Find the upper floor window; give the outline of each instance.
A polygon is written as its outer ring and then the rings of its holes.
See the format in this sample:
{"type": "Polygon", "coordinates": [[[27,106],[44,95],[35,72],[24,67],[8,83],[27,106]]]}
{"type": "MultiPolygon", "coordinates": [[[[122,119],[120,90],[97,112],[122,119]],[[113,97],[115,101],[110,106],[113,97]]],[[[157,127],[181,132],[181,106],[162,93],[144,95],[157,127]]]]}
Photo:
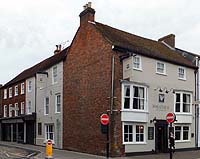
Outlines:
{"type": "Polygon", "coordinates": [[[31,92],[32,88],[32,81],[28,81],[28,92],[31,92]]]}
{"type": "Polygon", "coordinates": [[[19,95],[18,94],[18,85],[16,85],[15,88],[15,96],[19,95]]]}
{"type": "Polygon", "coordinates": [[[9,107],[9,117],[12,117],[12,112],[13,108],[12,110],[12,104],[10,104],[9,107]]]}
{"type": "Polygon", "coordinates": [[[4,105],[4,117],[7,117],[7,105],[4,105]]]}
{"type": "Polygon", "coordinates": [[[123,127],[123,142],[126,143],[145,143],[145,128],[143,124],[127,124],[125,123],[123,127]]]}
{"type": "Polygon", "coordinates": [[[27,108],[27,114],[31,114],[32,112],[32,102],[30,101],[28,101],[27,108]]]}
{"type": "Polygon", "coordinates": [[[175,126],[175,140],[178,141],[186,141],[190,140],[190,135],[189,137],[190,131],[190,127],[186,125],[180,125],[178,126],[179,125],[175,126]]]}
{"type": "Polygon", "coordinates": [[[186,80],[186,72],[185,68],[181,67],[179,67],[178,70],[178,78],[181,79],[186,80]]]}
{"type": "Polygon", "coordinates": [[[15,103],[15,116],[18,116],[19,114],[19,110],[18,103],[15,103]]]}
{"type": "Polygon", "coordinates": [[[180,112],[181,113],[191,113],[192,101],[192,95],[189,93],[180,92],[176,92],[175,95],[175,111],[176,113],[180,112]]]}
{"type": "Polygon", "coordinates": [[[55,102],[56,106],[56,108],[55,106],[56,113],[60,113],[61,111],[61,95],[60,94],[56,94],[56,100],[55,98],[56,104],[55,102]]]}
{"type": "Polygon", "coordinates": [[[24,94],[24,83],[25,82],[21,83],[21,94],[24,94]]]}
{"type": "Polygon", "coordinates": [[[25,102],[21,102],[21,114],[24,114],[25,113],[25,109],[23,108],[25,108],[24,103],[25,102]]]}
{"type": "Polygon", "coordinates": [[[49,114],[49,97],[46,97],[44,100],[44,114],[47,115],[49,114]]]}
{"type": "Polygon", "coordinates": [[[53,80],[52,82],[55,83],[57,83],[58,77],[57,66],[54,66],[52,70],[53,80]]]}
{"type": "Polygon", "coordinates": [[[4,99],[7,99],[7,89],[4,89],[4,99]]]}
{"type": "Polygon", "coordinates": [[[166,67],[165,63],[161,62],[157,62],[156,65],[156,73],[160,74],[164,74],[165,76],[166,72],[166,67]]]}
{"type": "Polygon", "coordinates": [[[133,59],[133,69],[140,70],[142,69],[141,58],[140,56],[134,56],[133,59]]]}
{"type": "Polygon", "coordinates": [[[123,90],[122,94],[123,98],[123,109],[140,110],[146,110],[147,108],[146,109],[147,101],[147,89],[146,87],[132,84],[127,84],[123,85],[123,90]]]}
{"type": "Polygon", "coordinates": [[[12,87],[10,87],[9,90],[9,98],[12,98],[12,87]]]}

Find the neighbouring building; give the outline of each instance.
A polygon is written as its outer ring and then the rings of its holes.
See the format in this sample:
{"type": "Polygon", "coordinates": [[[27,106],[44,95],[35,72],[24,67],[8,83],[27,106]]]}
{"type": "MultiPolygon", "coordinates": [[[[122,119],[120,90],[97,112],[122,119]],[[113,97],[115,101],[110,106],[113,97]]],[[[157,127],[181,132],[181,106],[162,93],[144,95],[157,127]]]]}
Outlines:
{"type": "Polygon", "coordinates": [[[64,63],[64,79],[63,131],[63,148],[83,152],[101,155],[105,154],[106,146],[106,136],[100,133],[100,117],[102,113],[109,113],[110,117],[109,132],[110,142],[110,151],[112,156],[122,156],[126,154],[142,152],[168,152],[168,141],[169,125],[166,121],[166,114],[169,112],[175,112],[177,121],[173,125],[173,130],[176,137],[176,148],[180,149],[195,148],[195,110],[191,103],[195,98],[195,72],[197,68],[193,63],[184,57],[175,50],[169,47],[168,43],[175,47],[175,40],[172,35],[162,38],[157,41],[134,35],[97,22],[95,20],[95,10],[91,8],[91,3],[88,3],[80,14],[80,25],[68,52],[67,59],[64,63]],[[169,43],[163,42],[164,40],[169,43]]]}
{"type": "Polygon", "coordinates": [[[66,58],[67,48],[61,51],[61,46],[57,46],[57,48],[54,53],[54,55],[46,59],[30,68],[25,70],[1,88],[1,91],[3,95],[2,102],[2,109],[3,115],[0,120],[2,127],[2,140],[5,141],[19,142],[31,144],[44,145],[46,144],[47,139],[53,140],[54,146],[58,148],[62,148],[62,116],[63,116],[62,112],[63,106],[62,102],[63,81],[63,62],[66,58]]]}

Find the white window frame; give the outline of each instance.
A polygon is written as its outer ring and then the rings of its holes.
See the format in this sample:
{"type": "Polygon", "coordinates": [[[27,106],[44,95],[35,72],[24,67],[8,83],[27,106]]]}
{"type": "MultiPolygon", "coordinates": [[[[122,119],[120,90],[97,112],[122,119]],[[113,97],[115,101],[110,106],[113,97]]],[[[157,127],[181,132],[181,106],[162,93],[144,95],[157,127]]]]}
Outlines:
{"type": "Polygon", "coordinates": [[[4,117],[7,117],[7,105],[4,105],[4,117]]]}
{"type": "Polygon", "coordinates": [[[16,85],[15,88],[15,96],[19,95],[18,94],[18,85],[16,85]]]}
{"type": "Polygon", "coordinates": [[[26,93],[24,92],[25,90],[24,91],[25,86],[24,88],[24,83],[25,82],[21,83],[21,94],[22,94],[26,93]]]}
{"type": "Polygon", "coordinates": [[[123,122],[122,127],[123,125],[122,131],[123,131],[122,135],[123,139],[123,144],[146,144],[146,125],[143,123],[135,123],[127,122],[123,122]],[[125,142],[124,137],[125,132],[124,127],[126,125],[131,125],[133,130],[132,131],[132,140],[134,141],[130,142],[125,142]],[[143,136],[144,141],[141,141],[137,142],[136,139],[136,126],[139,126],[137,125],[142,126],[143,126],[144,130],[143,129],[143,133],[140,133],[144,135],[143,136]]]}
{"type": "Polygon", "coordinates": [[[186,69],[183,67],[178,67],[178,79],[182,80],[186,80],[186,69]],[[182,70],[183,70],[183,72],[179,71],[182,70]],[[183,74],[183,78],[182,76],[183,74]]]}
{"type": "Polygon", "coordinates": [[[49,140],[50,139],[49,135],[50,137],[52,135],[53,139],[51,139],[54,144],[54,138],[55,140],[54,135],[54,131],[55,131],[54,124],[45,124],[45,141],[49,140]],[[52,126],[52,130],[54,130],[52,132],[50,132],[50,126],[52,126]],[[49,134],[51,133],[51,135],[49,134]]]}
{"type": "Polygon", "coordinates": [[[61,95],[60,93],[58,94],[56,94],[55,97],[55,113],[61,113],[61,95]],[[60,103],[58,103],[58,97],[60,97],[60,102],[59,100],[60,103]],[[60,111],[58,111],[58,104],[60,107],[60,111]]]}
{"type": "Polygon", "coordinates": [[[9,98],[12,98],[12,87],[10,87],[9,90],[9,98]]]}
{"type": "Polygon", "coordinates": [[[7,89],[4,89],[4,99],[7,99],[7,89]]]}
{"type": "Polygon", "coordinates": [[[176,125],[174,126],[174,130],[175,142],[187,142],[191,141],[191,134],[190,136],[191,132],[191,126],[190,125],[186,125],[180,124],[181,125],[176,125]],[[180,140],[176,140],[175,132],[175,128],[177,127],[181,127],[180,136],[180,140]],[[188,140],[183,140],[184,129],[183,131],[183,129],[184,127],[188,127],[189,128],[188,133],[188,140]]]}
{"type": "Polygon", "coordinates": [[[166,75],[166,64],[165,63],[160,61],[156,61],[156,72],[157,74],[166,75]],[[158,67],[159,64],[163,64],[164,68],[158,67]],[[161,71],[160,73],[159,69],[163,69],[162,73],[161,71]]]}
{"type": "Polygon", "coordinates": [[[32,101],[30,99],[27,103],[26,115],[27,114],[31,114],[32,112],[32,101]]]}
{"type": "Polygon", "coordinates": [[[177,114],[192,114],[192,93],[179,91],[176,91],[174,95],[174,112],[177,114]],[[188,112],[183,112],[183,94],[191,95],[190,96],[190,103],[186,103],[189,104],[190,104],[189,109],[191,110],[188,112]],[[177,102],[176,101],[176,94],[180,94],[180,112],[177,112],[176,109],[176,103],[179,103],[177,102]]]}
{"type": "Polygon", "coordinates": [[[53,66],[52,69],[52,83],[55,84],[58,82],[58,66],[56,65],[57,66],[53,66]],[[55,71],[56,71],[56,72],[55,73],[55,71]]]}
{"type": "Polygon", "coordinates": [[[133,59],[133,68],[134,70],[138,70],[142,71],[142,63],[141,56],[134,56],[133,59]],[[136,67],[134,66],[138,65],[138,67],[136,67]],[[137,62],[136,60],[137,58],[137,62]]]}
{"type": "Polygon", "coordinates": [[[147,91],[148,91],[146,86],[135,84],[131,84],[126,83],[122,84],[122,110],[138,111],[145,112],[148,110],[148,95],[147,91]],[[133,90],[133,86],[135,87],[139,87],[144,89],[144,109],[134,109],[133,106],[133,96],[134,98],[133,90]],[[124,94],[125,93],[124,90],[125,86],[129,86],[130,88],[130,95],[129,108],[124,108],[125,97],[124,94]]]}
{"type": "Polygon", "coordinates": [[[29,93],[30,92],[32,91],[32,81],[30,81],[32,80],[28,81],[28,89],[27,87],[29,93]]]}
{"type": "Polygon", "coordinates": [[[44,100],[44,115],[49,115],[50,109],[50,98],[49,97],[45,97],[44,100]],[[47,100],[48,98],[48,102],[49,102],[47,107],[47,100]],[[47,113],[47,109],[48,107],[48,111],[47,113]]]}
{"type": "Polygon", "coordinates": [[[25,107],[24,102],[21,102],[21,114],[25,114],[25,107]]]}
{"type": "Polygon", "coordinates": [[[12,104],[9,104],[9,117],[12,117],[12,104]]]}
{"type": "Polygon", "coordinates": [[[18,116],[19,116],[19,108],[18,103],[15,103],[15,117],[18,116]]]}

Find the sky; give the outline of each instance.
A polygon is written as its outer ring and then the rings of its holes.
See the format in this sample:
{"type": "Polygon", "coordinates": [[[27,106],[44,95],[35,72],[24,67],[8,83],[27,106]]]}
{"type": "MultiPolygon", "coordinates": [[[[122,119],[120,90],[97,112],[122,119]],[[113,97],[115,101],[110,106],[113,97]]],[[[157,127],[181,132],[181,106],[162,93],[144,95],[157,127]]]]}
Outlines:
{"type": "Polygon", "coordinates": [[[92,6],[95,10],[95,21],[147,38],[155,40],[172,33],[176,35],[176,47],[198,54],[200,54],[200,8],[199,10],[200,0],[122,0],[41,0],[19,0],[15,1],[11,0],[0,0],[0,80],[0,84],[5,84],[24,70],[49,57],[52,56],[55,49],[55,45],[62,44],[63,48],[69,46],[79,26],[79,15],[83,10],[83,6],[88,2],[92,2],[92,6]]]}

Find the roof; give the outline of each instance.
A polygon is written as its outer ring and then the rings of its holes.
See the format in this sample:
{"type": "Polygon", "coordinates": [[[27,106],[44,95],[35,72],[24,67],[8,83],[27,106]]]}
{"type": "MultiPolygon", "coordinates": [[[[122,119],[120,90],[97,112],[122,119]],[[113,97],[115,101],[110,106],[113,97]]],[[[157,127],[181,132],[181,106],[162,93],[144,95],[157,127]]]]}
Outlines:
{"type": "Polygon", "coordinates": [[[13,84],[21,81],[31,77],[35,75],[37,72],[41,72],[44,71],[54,65],[65,59],[67,52],[69,47],[67,48],[66,48],[59,53],[52,56],[33,66],[25,70],[18,75],[10,81],[3,86],[4,87],[6,87],[13,84]]]}
{"type": "Polygon", "coordinates": [[[94,26],[95,26],[97,30],[99,30],[102,35],[110,42],[116,47],[118,47],[124,50],[126,50],[134,53],[164,61],[179,65],[197,69],[197,67],[190,61],[178,53],[177,53],[175,49],[171,49],[164,44],[162,42],[149,39],[132,34],[103,24],[97,22],[96,21],[94,26]]]}

